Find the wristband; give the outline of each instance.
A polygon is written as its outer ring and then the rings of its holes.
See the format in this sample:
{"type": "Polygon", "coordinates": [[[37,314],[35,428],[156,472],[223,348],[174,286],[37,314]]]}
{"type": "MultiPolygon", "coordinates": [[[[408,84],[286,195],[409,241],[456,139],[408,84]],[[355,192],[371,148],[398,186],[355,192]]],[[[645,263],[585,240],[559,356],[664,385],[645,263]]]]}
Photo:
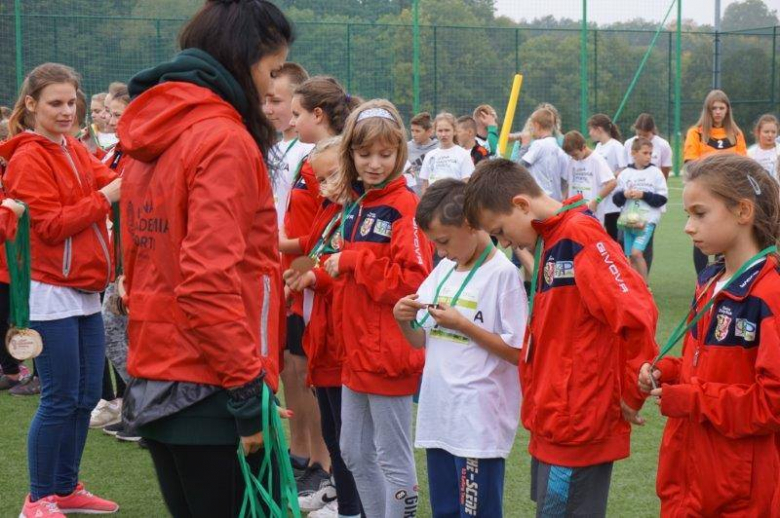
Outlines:
{"type": "Polygon", "coordinates": [[[603,200],[604,199],[600,196],[597,196],[595,199],[595,201],[597,205],[600,204],[603,200]]]}

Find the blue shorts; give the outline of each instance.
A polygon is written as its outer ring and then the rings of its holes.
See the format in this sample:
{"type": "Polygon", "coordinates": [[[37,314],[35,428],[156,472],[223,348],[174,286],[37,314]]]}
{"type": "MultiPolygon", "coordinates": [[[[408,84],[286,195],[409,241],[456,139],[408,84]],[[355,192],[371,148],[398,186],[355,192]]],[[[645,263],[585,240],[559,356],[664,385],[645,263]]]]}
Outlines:
{"type": "Polygon", "coordinates": [[[627,256],[630,256],[632,250],[637,250],[644,252],[652,237],[656,225],[652,223],[648,223],[643,229],[623,229],[624,251],[627,256]]]}
{"type": "Polygon", "coordinates": [[[502,518],[505,460],[501,458],[481,459],[457,457],[442,449],[426,449],[430,500],[433,518],[469,518],[473,517],[502,518]]]}

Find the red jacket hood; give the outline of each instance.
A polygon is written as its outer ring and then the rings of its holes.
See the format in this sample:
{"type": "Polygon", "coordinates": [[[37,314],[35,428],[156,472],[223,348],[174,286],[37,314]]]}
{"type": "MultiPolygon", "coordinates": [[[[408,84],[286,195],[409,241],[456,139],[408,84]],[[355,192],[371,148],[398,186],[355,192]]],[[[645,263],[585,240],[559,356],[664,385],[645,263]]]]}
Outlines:
{"type": "MultiPolygon", "coordinates": [[[[59,151],[60,145],[39,134],[28,131],[25,131],[4,142],[0,143],[0,156],[8,162],[15,153],[26,146],[31,144],[40,146],[52,150],[59,151]]],[[[79,142],[70,137],[66,137],[69,146],[75,145],[79,142]]]]}
{"type": "Polygon", "coordinates": [[[148,90],[133,100],[124,113],[119,124],[117,131],[123,150],[132,157],[143,162],[153,162],[178,139],[184,129],[206,119],[222,117],[228,118],[241,122],[241,117],[233,107],[210,90],[193,84],[181,82],[166,82],[158,85],[148,90]]]}

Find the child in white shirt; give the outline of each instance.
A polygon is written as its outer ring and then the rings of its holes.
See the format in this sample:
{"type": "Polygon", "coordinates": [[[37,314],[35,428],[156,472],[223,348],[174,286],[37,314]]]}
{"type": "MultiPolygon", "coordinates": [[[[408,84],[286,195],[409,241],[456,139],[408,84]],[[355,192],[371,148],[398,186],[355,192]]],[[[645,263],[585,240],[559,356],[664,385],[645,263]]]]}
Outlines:
{"type": "Polygon", "coordinates": [[[457,125],[455,117],[448,113],[440,113],[435,120],[434,126],[439,143],[439,147],[426,154],[423,163],[419,176],[422,181],[422,191],[424,195],[428,187],[437,181],[446,178],[466,180],[470,177],[474,170],[474,165],[469,152],[456,143],[455,134],[457,125]]]}
{"type": "Polygon", "coordinates": [[[540,187],[546,194],[559,201],[563,200],[563,194],[566,190],[565,183],[565,174],[569,159],[560,147],[553,133],[555,129],[555,116],[549,109],[543,108],[535,110],[530,118],[531,126],[531,135],[533,139],[527,152],[520,158],[519,163],[528,169],[540,187]]]}
{"type": "Polygon", "coordinates": [[[569,189],[568,197],[579,194],[589,203],[589,208],[604,225],[604,206],[603,201],[609,197],[617,184],[615,176],[604,158],[599,154],[592,151],[587,146],[584,136],[577,131],[570,131],[564,136],[563,149],[571,158],[567,169],[566,178],[569,189]]]}
{"type": "Polygon", "coordinates": [[[643,253],[653,234],[655,228],[660,220],[663,206],[667,203],[668,191],[665,177],[658,167],[651,165],[652,142],[644,138],[637,138],[632,145],[632,155],[634,163],[621,172],[613,197],[614,202],[622,208],[619,224],[623,229],[625,254],[631,259],[632,266],[647,282],[648,278],[647,264],[643,253]]]}
{"type": "Polygon", "coordinates": [[[448,179],[437,182],[425,193],[417,209],[416,220],[443,259],[414,294],[399,300],[393,312],[408,341],[415,347],[427,349],[418,409],[415,446],[426,449],[432,516],[502,516],[504,466],[513,444],[519,420],[520,386],[517,368],[527,314],[526,294],[516,268],[492,243],[489,234],[468,225],[463,212],[465,182],[448,179]]]}
{"type": "Polygon", "coordinates": [[[778,158],[780,155],[780,147],[776,142],[776,140],[780,126],[776,117],[770,114],[764,114],[758,121],[754,129],[754,133],[756,144],[747,149],[747,155],[757,161],[773,178],[778,179],[778,158]]]}

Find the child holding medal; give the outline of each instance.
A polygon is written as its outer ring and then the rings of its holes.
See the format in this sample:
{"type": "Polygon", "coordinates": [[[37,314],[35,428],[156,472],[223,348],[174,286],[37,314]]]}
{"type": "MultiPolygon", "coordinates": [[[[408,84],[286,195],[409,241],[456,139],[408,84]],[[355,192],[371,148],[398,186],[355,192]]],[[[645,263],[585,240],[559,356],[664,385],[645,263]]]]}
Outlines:
{"type": "Polygon", "coordinates": [[[333,188],[339,199],[346,199],[340,225],[341,250],[324,261],[324,269],[337,280],[334,296],[334,326],[341,331],[344,343],[344,365],[342,373],[342,422],[340,445],[344,461],[354,476],[366,516],[378,517],[414,516],[417,508],[417,483],[411,437],[412,398],[418,387],[424,361],[423,353],[411,347],[394,320],[392,309],[399,299],[417,290],[428,274],[431,266],[430,247],[413,218],[418,202],[416,195],[407,188],[402,172],[408,155],[403,122],[395,107],[387,100],[374,100],[366,103],[350,115],[345,128],[341,150],[341,173],[335,180],[333,188]]]}
{"type": "Polygon", "coordinates": [[[561,513],[577,516],[605,516],[613,462],[630,455],[630,424],[644,424],[638,413],[646,397],[635,386],[639,366],[656,355],[655,334],[657,310],[642,278],[630,267],[620,247],[607,234],[593,214],[585,210],[582,195],[560,202],[545,194],[525,168],[508,160],[496,159],[481,165],[466,187],[465,212],[472,227],[485,229],[505,247],[535,247],[536,251],[527,326],[520,365],[523,396],[522,423],[530,432],[529,452],[532,456],[532,497],[540,514],[561,513]]]}
{"type": "MultiPolygon", "coordinates": [[[[306,384],[307,360],[303,345],[303,335],[306,324],[304,316],[304,302],[310,302],[311,292],[290,292],[290,305],[287,318],[287,334],[284,361],[285,367],[282,373],[286,404],[297,412],[297,419],[290,422],[291,435],[290,450],[293,466],[301,479],[309,471],[304,483],[299,481],[299,496],[306,496],[317,491],[329,478],[330,461],[328,451],[321,434],[320,416],[316,400],[306,384]]],[[[291,126],[297,131],[300,143],[313,144],[341,133],[348,115],[359,102],[359,98],[352,98],[334,78],[317,76],[309,79],[295,89],[291,104],[292,114],[291,126]]],[[[322,200],[318,183],[309,158],[302,159],[294,176],[284,219],[283,235],[280,240],[283,272],[290,269],[293,261],[303,255],[301,239],[309,236],[315,216],[322,200]]]]}
{"type": "Polygon", "coordinates": [[[418,407],[415,447],[426,448],[432,516],[469,516],[502,517],[505,460],[510,453],[519,421],[520,387],[517,370],[527,314],[526,294],[515,266],[492,243],[489,234],[468,225],[463,212],[465,182],[453,179],[442,179],[427,190],[417,209],[416,220],[443,259],[415,293],[402,299],[395,306],[394,315],[407,339],[414,347],[426,349],[426,359],[418,407]]]}
{"type": "Polygon", "coordinates": [[[688,219],[685,231],[704,255],[723,255],[723,260],[709,266],[700,275],[691,310],[669,339],[657,361],[642,366],[639,378],[640,389],[657,397],[661,414],[668,417],[660,449],[657,486],[662,516],[780,516],[780,460],[777,454],[780,434],[780,335],[776,318],[780,311],[780,278],[776,245],[780,231],[780,195],[776,182],[752,159],[732,154],[716,154],[688,164],[683,200],[688,219]],[[683,337],[682,358],[662,357],[683,337]]]}
{"type": "Polygon", "coordinates": [[[333,319],[333,302],[334,284],[341,280],[327,274],[321,266],[328,257],[340,249],[339,223],[343,209],[337,194],[329,191],[330,180],[339,174],[341,136],[336,136],[319,142],[309,157],[324,200],[314,220],[310,236],[301,238],[302,248],[308,254],[295,260],[291,269],[284,273],[286,283],[293,291],[311,290],[313,298],[306,328],[303,337],[303,346],[308,362],[306,385],[314,387],[320,412],[322,435],[330,455],[334,485],[329,485],[314,493],[299,497],[299,507],[313,518],[337,515],[347,517],[360,516],[361,504],[354,478],[342,459],[339,441],[341,426],[341,372],[344,360],[343,345],[333,319]]]}

